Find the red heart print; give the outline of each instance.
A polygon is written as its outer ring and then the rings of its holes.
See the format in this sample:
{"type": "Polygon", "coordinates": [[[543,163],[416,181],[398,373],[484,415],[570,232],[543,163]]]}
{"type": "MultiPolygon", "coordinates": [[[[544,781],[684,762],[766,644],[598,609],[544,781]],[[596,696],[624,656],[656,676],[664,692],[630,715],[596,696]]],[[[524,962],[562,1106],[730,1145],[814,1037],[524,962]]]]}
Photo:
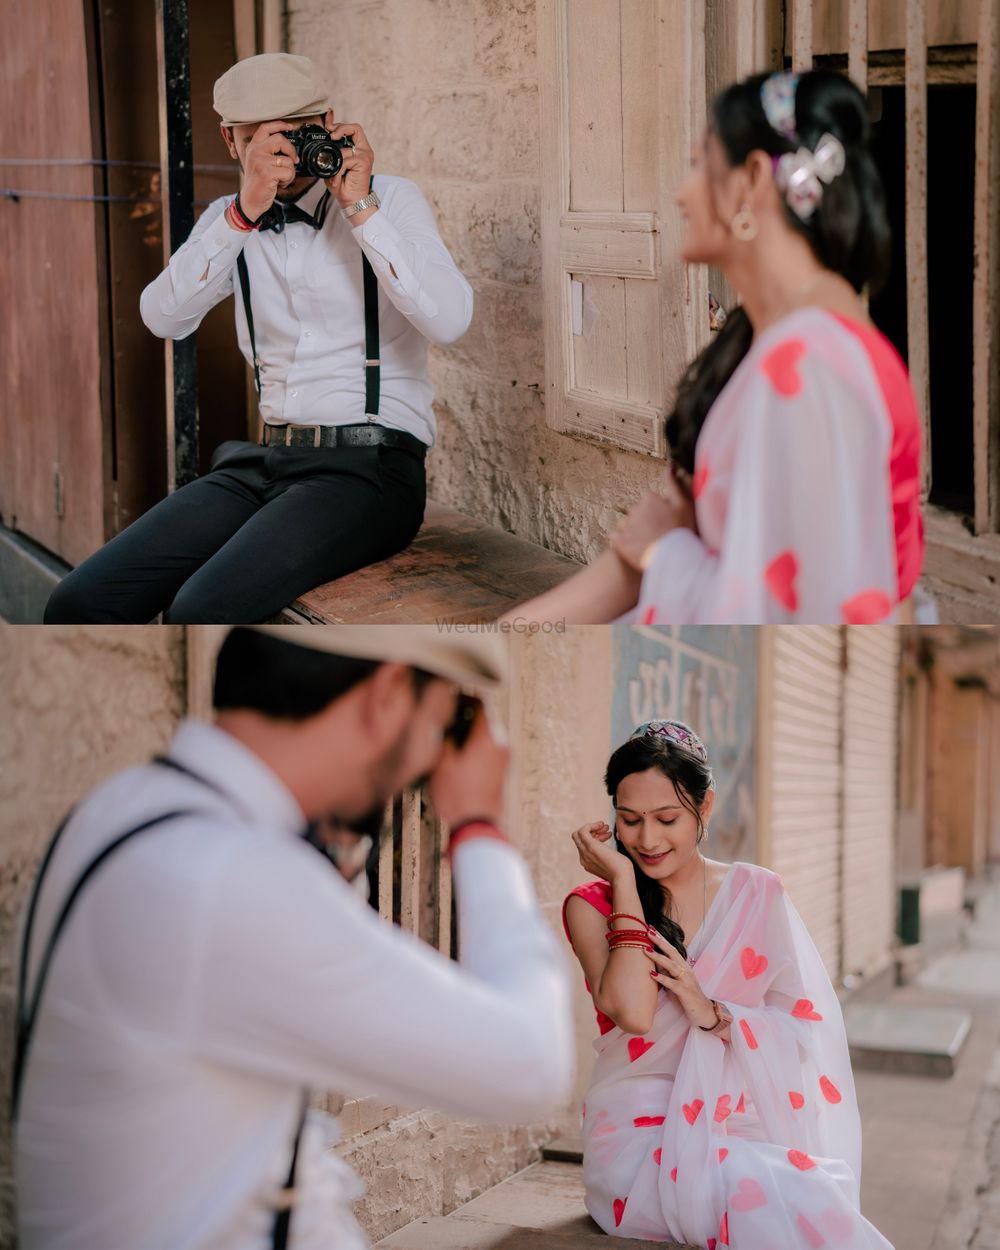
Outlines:
{"type": "Polygon", "coordinates": [[[804,1097],[800,1092],[794,1091],[789,1091],[788,1095],[792,1108],[796,1110],[801,1109],[805,1101],[804,1097]]]}
{"type": "Polygon", "coordinates": [[[616,1227],[620,1226],[627,1201],[627,1199],[615,1199],[613,1205],[614,1218],[616,1227]]]}
{"type": "Polygon", "coordinates": [[[665,1121],[665,1116],[641,1116],[634,1119],[633,1123],[636,1128],[649,1127],[662,1125],[665,1121]]]}
{"type": "Polygon", "coordinates": [[[708,479],[709,473],[707,466],[702,466],[695,471],[692,481],[692,496],[696,501],[703,492],[708,479]]]}
{"type": "Polygon", "coordinates": [[[795,1149],[788,1150],[788,1159],[798,1169],[804,1171],[817,1167],[815,1161],[807,1154],[795,1149]]]}
{"type": "Polygon", "coordinates": [[[654,624],[657,610],[656,605],[651,605],[646,609],[642,618],[642,624],[647,625],[654,624]]]}
{"type": "Polygon", "coordinates": [[[741,1092],[740,1098],[735,1109],[735,1113],[741,1114],[746,1112],[744,1092],[741,1092]]]}
{"type": "Polygon", "coordinates": [[[719,1241],[725,1245],[729,1245],[728,1217],[728,1213],[724,1213],[720,1224],[719,1241]]]}
{"type": "Polygon", "coordinates": [[[740,1019],[740,1026],[746,1040],[748,1047],[752,1050],[758,1049],[758,1043],[749,1024],[745,1019],[740,1019]]]}
{"type": "Polygon", "coordinates": [[[854,596],[840,605],[841,620],[847,624],[870,624],[882,621],[892,613],[893,602],[885,592],[875,589],[870,589],[854,596]]]}
{"type": "Polygon", "coordinates": [[[683,1105],[683,1112],[690,1126],[694,1124],[704,1106],[703,1100],[699,1099],[695,1099],[692,1103],[683,1105]]]}
{"type": "Polygon", "coordinates": [[[793,338],[780,343],[765,356],[760,365],[761,370],[768,379],[775,390],[784,397],[795,396],[802,388],[802,379],[797,367],[799,360],[805,355],[806,347],[802,340],[793,338]]]}
{"type": "Polygon", "coordinates": [[[819,1013],[815,1011],[812,1001],[807,999],[798,999],[794,1005],[791,1013],[794,1017],[802,1019],[818,1021],[823,1020],[823,1016],[819,1013]]]}
{"type": "Polygon", "coordinates": [[[718,1241],[714,1238],[708,1238],[706,1244],[708,1250],[715,1250],[718,1241]]]}
{"type": "Polygon", "coordinates": [[[653,1158],[658,1167],[662,1164],[662,1148],[657,1148],[653,1153],[653,1158]]]}
{"type": "Polygon", "coordinates": [[[720,1165],[727,1156],[729,1152],[729,1148],[719,1148],[718,1155],[720,1165]]]}
{"type": "Polygon", "coordinates": [[[820,1223],[830,1240],[836,1245],[849,1239],[853,1233],[854,1221],[849,1213],[836,1210],[825,1210],[820,1217],[820,1223]]]}
{"type": "Polygon", "coordinates": [[[797,1218],[797,1222],[799,1226],[805,1234],[811,1246],[817,1250],[825,1244],[825,1239],[816,1227],[809,1221],[805,1215],[800,1213],[797,1218]]]}
{"type": "Polygon", "coordinates": [[[799,564],[796,554],[790,550],[786,550],[773,559],[764,571],[765,584],[776,601],[790,613],[796,612],[799,606],[797,583],[799,564]]]}
{"type": "Polygon", "coordinates": [[[714,1114],[714,1119],[716,1123],[721,1123],[733,1112],[729,1104],[732,1096],[728,1095],[723,1095],[718,1098],[714,1114]]]}
{"type": "Polygon", "coordinates": [[[677,1179],[677,1167],[675,1166],[670,1173],[671,1180],[676,1183],[677,1179]]]}
{"type": "Polygon", "coordinates": [[[819,1082],[821,1089],[826,1100],[832,1104],[836,1104],[842,1101],[842,1095],[836,1086],[825,1075],[821,1075],[819,1082]]]}
{"type": "Polygon", "coordinates": [[[767,957],[755,951],[751,946],[743,948],[741,955],[741,967],[746,980],[752,979],[762,974],[768,967],[767,957]]]}
{"type": "Polygon", "coordinates": [[[629,1040],[628,1047],[630,1062],[635,1062],[645,1053],[654,1046],[654,1042],[647,1042],[643,1037],[633,1037],[629,1040]]]}
{"type": "Polygon", "coordinates": [[[735,1194],[731,1195],[729,1203],[736,1211],[747,1212],[759,1208],[767,1203],[767,1195],[759,1183],[751,1178],[744,1178],[740,1182],[735,1194]]]}

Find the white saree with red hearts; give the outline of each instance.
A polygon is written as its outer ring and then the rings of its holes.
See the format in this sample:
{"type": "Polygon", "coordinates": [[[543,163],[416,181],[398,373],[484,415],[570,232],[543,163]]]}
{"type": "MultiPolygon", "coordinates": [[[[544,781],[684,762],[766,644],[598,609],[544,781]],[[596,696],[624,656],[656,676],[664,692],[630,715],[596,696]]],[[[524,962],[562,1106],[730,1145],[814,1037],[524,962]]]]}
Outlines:
{"type": "Polygon", "coordinates": [[[886,337],[874,328],[813,306],[796,310],[763,330],[717,397],[698,436],[692,485],[698,530],[673,528],[656,543],[643,577],[637,606],[618,619],[637,623],[892,623],[899,619],[899,604],[913,595],[922,620],[935,620],[933,603],[916,583],[923,564],[924,540],[921,506],[921,431],[919,413],[903,362],[886,337]]]}
{"type": "MultiPolygon", "coordinates": [[[[728,1007],[733,1016],[730,1042],[692,1026],[672,993],[661,988],[651,1029],[642,1037],[627,1034],[599,1012],[601,1035],[595,1043],[596,1061],[582,1116],[586,1208],[605,1232],[622,1237],[749,1250],[893,1250],[889,1242],[860,1213],[861,1127],[841,1008],[816,947],[776,873],[741,861],[732,865],[687,953],[703,993],[728,1007]]],[[[573,891],[606,915],[611,911],[610,886],[593,881],[573,891]]]]}

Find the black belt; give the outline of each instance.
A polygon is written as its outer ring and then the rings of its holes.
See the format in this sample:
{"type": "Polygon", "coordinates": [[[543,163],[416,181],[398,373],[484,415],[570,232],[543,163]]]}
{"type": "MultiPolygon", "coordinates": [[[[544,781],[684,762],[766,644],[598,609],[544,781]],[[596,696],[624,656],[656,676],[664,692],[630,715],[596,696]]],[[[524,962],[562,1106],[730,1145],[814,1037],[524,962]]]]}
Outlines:
{"type": "Polygon", "coordinates": [[[262,445],[268,447],[279,445],[294,447],[372,446],[379,444],[402,448],[423,458],[427,450],[427,444],[409,433],[373,423],[334,425],[313,425],[277,424],[263,423],[262,445]]]}

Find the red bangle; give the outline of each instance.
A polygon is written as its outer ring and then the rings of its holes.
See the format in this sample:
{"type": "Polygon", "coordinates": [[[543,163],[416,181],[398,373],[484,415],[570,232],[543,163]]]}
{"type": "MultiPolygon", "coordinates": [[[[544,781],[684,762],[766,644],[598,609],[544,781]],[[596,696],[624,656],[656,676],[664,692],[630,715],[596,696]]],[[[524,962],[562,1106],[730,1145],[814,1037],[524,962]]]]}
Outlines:
{"type": "Polygon", "coordinates": [[[625,930],[612,930],[605,933],[606,941],[610,944],[622,938],[639,938],[651,942],[651,940],[646,930],[642,930],[624,929],[625,930]]]}
{"type": "Polygon", "coordinates": [[[458,844],[475,839],[486,838],[500,841],[510,845],[510,839],[488,818],[469,818],[452,827],[450,834],[448,849],[449,859],[458,844]]]}
{"type": "Polygon", "coordinates": [[[647,929],[652,928],[645,919],[628,913],[613,912],[607,917],[609,930],[613,922],[618,919],[626,919],[634,921],[647,929]]]}
{"type": "Polygon", "coordinates": [[[643,935],[635,935],[625,934],[622,940],[609,942],[609,952],[622,947],[634,946],[647,951],[652,952],[654,948],[652,943],[648,938],[643,935]]]}

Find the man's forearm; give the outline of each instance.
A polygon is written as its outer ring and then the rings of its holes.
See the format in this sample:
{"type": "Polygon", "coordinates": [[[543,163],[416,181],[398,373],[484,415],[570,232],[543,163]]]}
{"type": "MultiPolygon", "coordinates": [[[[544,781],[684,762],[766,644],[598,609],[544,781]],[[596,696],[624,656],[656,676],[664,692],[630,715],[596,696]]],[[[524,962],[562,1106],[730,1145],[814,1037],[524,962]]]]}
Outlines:
{"type": "Polygon", "coordinates": [[[227,223],[222,209],[208,221],[200,220],[188,240],[174,253],[165,269],[144,289],[140,297],[140,312],[144,322],[151,332],[162,338],[182,339],[194,332],[208,311],[232,292],[232,270],[250,232],[238,231],[227,223]]]}

